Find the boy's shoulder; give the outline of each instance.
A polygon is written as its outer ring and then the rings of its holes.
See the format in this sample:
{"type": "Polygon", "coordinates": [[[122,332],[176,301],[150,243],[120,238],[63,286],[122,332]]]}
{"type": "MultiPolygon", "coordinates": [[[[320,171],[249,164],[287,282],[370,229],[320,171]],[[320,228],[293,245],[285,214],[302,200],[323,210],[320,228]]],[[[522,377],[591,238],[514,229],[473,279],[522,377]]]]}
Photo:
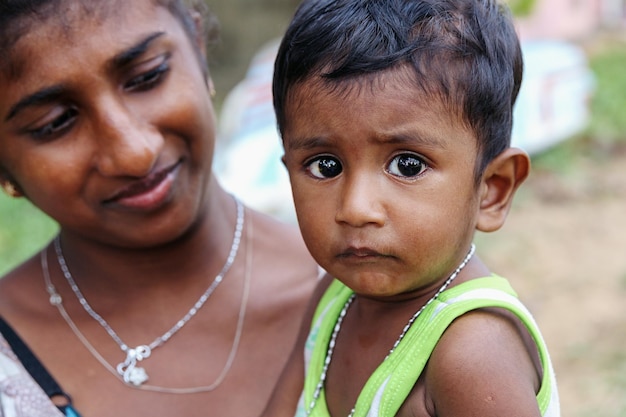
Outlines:
{"type": "Polygon", "coordinates": [[[424,374],[425,389],[428,406],[437,409],[443,404],[452,409],[469,411],[467,407],[471,404],[471,413],[479,415],[512,415],[517,410],[509,410],[498,402],[509,401],[512,404],[526,404],[530,407],[536,407],[536,394],[539,389],[543,372],[536,344],[520,319],[510,311],[491,307],[472,310],[456,318],[446,329],[432,353],[424,374]],[[518,400],[508,401],[516,396],[518,400]],[[493,409],[501,411],[493,414],[493,409]]]}

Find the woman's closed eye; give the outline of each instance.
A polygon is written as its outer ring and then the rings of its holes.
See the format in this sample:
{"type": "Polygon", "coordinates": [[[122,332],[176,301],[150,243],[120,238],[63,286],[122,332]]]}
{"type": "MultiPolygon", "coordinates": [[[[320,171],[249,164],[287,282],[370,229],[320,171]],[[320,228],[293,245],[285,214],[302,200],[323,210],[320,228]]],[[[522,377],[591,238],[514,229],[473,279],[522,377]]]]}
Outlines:
{"type": "Polygon", "coordinates": [[[418,176],[428,169],[428,165],[423,160],[423,159],[416,155],[411,153],[401,153],[403,154],[396,155],[390,162],[387,167],[387,171],[391,174],[397,177],[412,178],[418,176]]]}
{"type": "Polygon", "coordinates": [[[52,139],[61,135],[71,128],[75,122],[78,116],[78,110],[73,107],[63,107],[62,110],[56,110],[51,113],[52,120],[46,121],[42,125],[33,127],[27,129],[28,134],[34,139],[39,140],[45,140],[52,139]],[[54,114],[60,112],[60,114],[54,114]]]}
{"type": "Polygon", "coordinates": [[[170,69],[168,60],[165,58],[156,66],[132,78],[124,84],[124,88],[126,91],[139,92],[149,90],[159,85],[163,80],[170,69]]]}

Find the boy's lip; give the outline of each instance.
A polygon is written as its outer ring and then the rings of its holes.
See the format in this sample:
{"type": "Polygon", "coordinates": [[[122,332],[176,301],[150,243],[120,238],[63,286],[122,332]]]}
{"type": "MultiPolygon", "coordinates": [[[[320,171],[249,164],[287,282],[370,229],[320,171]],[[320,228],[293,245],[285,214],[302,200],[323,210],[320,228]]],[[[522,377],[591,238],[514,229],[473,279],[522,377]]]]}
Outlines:
{"type": "Polygon", "coordinates": [[[374,249],[367,247],[357,247],[351,246],[341,252],[338,256],[340,258],[344,258],[363,259],[377,257],[384,257],[388,256],[381,253],[374,249]]]}
{"type": "Polygon", "coordinates": [[[181,160],[167,167],[153,172],[140,180],[135,181],[117,191],[103,202],[105,204],[113,204],[119,206],[135,209],[148,209],[156,207],[166,200],[170,193],[170,190],[181,165],[181,160]]]}

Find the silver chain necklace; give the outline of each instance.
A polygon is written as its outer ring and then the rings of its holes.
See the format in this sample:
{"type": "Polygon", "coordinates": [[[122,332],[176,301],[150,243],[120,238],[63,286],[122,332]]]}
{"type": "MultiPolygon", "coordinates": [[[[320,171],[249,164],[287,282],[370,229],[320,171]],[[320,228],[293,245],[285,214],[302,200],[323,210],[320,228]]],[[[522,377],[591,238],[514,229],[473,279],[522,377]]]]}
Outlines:
{"type": "Polygon", "coordinates": [[[117,334],[106,321],[89,304],[72,277],[62,252],[59,237],[55,238],[54,245],[59,265],[68,283],[84,310],[95,320],[100,324],[126,355],[126,359],[114,368],[97,352],[78,329],[67,313],[62,305],[62,299],[51,282],[48,270],[46,251],[42,251],[42,267],[47,288],[50,295],[50,303],[58,308],[64,318],[74,332],[93,355],[108,369],[115,372],[127,386],[138,388],[146,388],[154,391],[174,393],[186,393],[208,391],[212,390],[220,383],[231,364],[238,345],[248,292],[249,284],[247,277],[244,289],[244,296],[238,322],[238,328],[233,346],[224,370],[216,382],[210,386],[182,389],[147,386],[143,385],[149,378],[144,368],[136,365],[151,356],[152,350],[164,344],[191,319],[195,316],[221,282],[236,258],[240,245],[244,221],[244,206],[236,199],[237,209],[237,219],[233,239],[227,260],[219,273],[206,290],[184,316],[172,327],[162,335],[149,344],[130,348],[117,334]]]}
{"type": "MultiPolygon", "coordinates": [[[[320,379],[315,389],[312,400],[306,412],[306,416],[310,416],[314,409],[325,383],[329,366],[330,365],[336,342],[337,337],[346,314],[355,297],[354,292],[347,300],[339,314],[330,339],[320,379]]],[[[404,327],[401,333],[384,359],[383,362],[394,352],[412,325],[425,308],[435,300],[448,286],[456,277],[467,264],[472,257],[475,251],[475,245],[472,244],[468,253],[464,259],[433,296],[412,316],[404,327]]],[[[353,407],[348,417],[352,417],[356,411],[353,407]]]]}

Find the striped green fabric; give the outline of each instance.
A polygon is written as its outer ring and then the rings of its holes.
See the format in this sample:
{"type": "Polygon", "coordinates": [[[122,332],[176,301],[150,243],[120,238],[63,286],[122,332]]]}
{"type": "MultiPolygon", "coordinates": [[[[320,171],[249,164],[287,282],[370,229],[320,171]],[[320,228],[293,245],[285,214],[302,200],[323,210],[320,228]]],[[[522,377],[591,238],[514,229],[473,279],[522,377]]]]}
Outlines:
{"type": "MultiPolygon", "coordinates": [[[[560,408],[554,372],[545,342],[532,315],[520,301],[506,279],[494,275],[466,282],[445,291],[421,313],[393,353],[385,360],[369,378],[356,403],[354,417],[394,417],[417,380],[442,334],[454,319],[472,310],[488,307],[504,308],[515,314],[527,327],[537,346],[543,369],[543,378],[537,400],[543,417],[560,417],[560,408]]],[[[305,348],[306,375],[304,389],[298,406],[297,417],[306,417],[306,408],[311,402],[322,371],[329,341],[338,316],[352,291],[336,279],[329,287],[320,301],[312,322],[311,330],[305,348]]],[[[313,417],[329,417],[323,390],[311,415],[313,417]]]]}

